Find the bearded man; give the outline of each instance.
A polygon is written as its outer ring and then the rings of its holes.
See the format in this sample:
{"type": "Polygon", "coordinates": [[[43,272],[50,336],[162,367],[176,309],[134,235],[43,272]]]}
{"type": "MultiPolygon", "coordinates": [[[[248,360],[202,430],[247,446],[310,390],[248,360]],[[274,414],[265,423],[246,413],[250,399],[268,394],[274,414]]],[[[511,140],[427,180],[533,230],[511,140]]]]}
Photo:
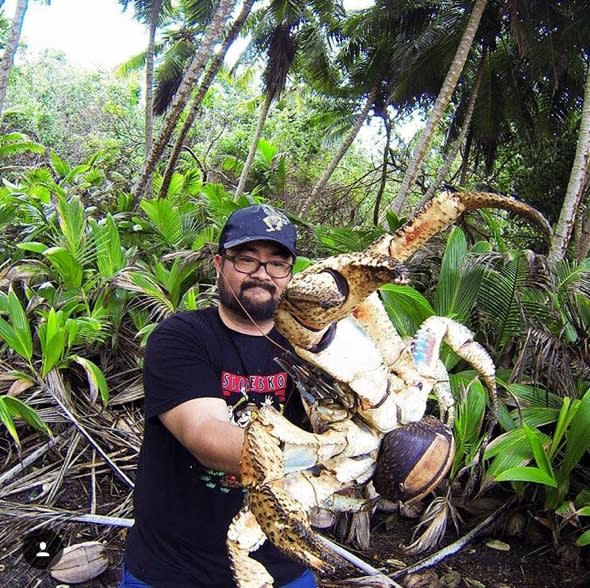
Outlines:
{"type": "MultiPolygon", "coordinates": [[[[228,588],[234,586],[225,544],[228,526],[243,504],[243,492],[239,480],[240,455],[244,438],[243,427],[249,423],[251,412],[262,404],[272,404],[298,426],[306,419],[300,398],[288,375],[273,359],[290,345],[274,328],[273,315],[281,296],[291,277],[296,254],[296,230],[283,213],[267,205],[255,205],[234,212],[228,219],[220,235],[218,252],[213,259],[218,278],[219,303],[217,307],[177,314],[163,321],[149,338],[144,363],[145,429],[134,490],[135,523],[128,535],[120,587],[187,588],[205,587],[228,588]]],[[[312,588],[316,586],[313,574],[301,565],[288,559],[267,540],[252,556],[260,561],[273,577],[277,586],[293,588],[312,588]]]]}

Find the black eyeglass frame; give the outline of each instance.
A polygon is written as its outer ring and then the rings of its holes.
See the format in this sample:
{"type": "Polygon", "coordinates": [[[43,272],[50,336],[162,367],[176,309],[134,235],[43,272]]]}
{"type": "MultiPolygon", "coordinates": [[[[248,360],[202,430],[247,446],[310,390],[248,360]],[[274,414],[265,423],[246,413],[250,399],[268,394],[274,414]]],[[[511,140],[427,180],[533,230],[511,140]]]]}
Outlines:
{"type": "Polygon", "coordinates": [[[235,270],[240,273],[247,275],[251,275],[257,272],[262,265],[266,272],[270,277],[279,279],[284,278],[290,275],[293,268],[293,264],[286,262],[281,261],[280,263],[288,267],[288,271],[283,275],[273,275],[268,271],[267,264],[277,263],[276,259],[265,262],[263,262],[253,257],[241,254],[242,257],[247,257],[251,260],[256,262],[257,264],[256,268],[252,271],[249,272],[238,269],[236,265],[235,261],[238,256],[239,255],[233,256],[227,254],[223,254],[220,256],[224,259],[227,259],[231,261],[235,270]]]}

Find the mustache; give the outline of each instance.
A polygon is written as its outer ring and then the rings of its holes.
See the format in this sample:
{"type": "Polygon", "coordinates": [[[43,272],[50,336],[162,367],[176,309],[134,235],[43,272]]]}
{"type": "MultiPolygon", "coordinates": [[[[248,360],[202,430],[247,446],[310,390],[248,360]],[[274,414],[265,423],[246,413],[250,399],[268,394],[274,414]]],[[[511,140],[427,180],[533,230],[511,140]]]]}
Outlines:
{"type": "Polygon", "coordinates": [[[261,288],[266,290],[270,293],[274,295],[276,291],[276,287],[270,283],[257,281],[258,280],[250,280],[243,283],[240,290],[244,292],[248,289],[257,288],[261,288]]]}

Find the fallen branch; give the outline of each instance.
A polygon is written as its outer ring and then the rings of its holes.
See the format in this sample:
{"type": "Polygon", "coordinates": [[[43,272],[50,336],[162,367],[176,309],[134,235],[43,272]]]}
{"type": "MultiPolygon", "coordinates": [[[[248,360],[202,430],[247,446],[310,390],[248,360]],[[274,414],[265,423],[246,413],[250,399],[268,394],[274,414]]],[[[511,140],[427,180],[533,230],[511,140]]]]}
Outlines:
{"type": "Polygon", "coordinates": [[[59,436],[51,439],[29,455],[15,466],[0,476],[0,488],[25,469],[43,455],[63,438],[59,436]]]}
{"type": "MultiPolygon", "coordinates": [[[[382,572],[368,564],[342,547],[323,536],[318,534],[319,540],[332,550],[345,559],[367,574],[372,577],[372,582],[371,586],[376,586],[375,582],[379,582],[379,585],[390,586],[401,588],[402,587],[389,577],[385,576],[382,572]]],[[[351,585],[354,580],[347,580],[347,585],[351,585]]],[[[365,579],[360,578],[356,585],[363,585],[358,583],[365,579]]]]}
{"type": "Polygon", "coordinates": [[[52,370],[48,375],[47,380],[47,389],[63,413],[103,459],[111,468],[117,476],[131,488],[134,488],[134,483],[114,462],[96,441],[85,428],[65,405],[62,401],[59,396],[66,397],[65,390],[59,374],[56,370],[52,370]],[[58,395],[54,389],[54,385],[61,394],[58,395]]]}
{"type": "Polygon", "coordinates": [[[391,574],[390,578],[399,579],[409,574],[415,573],[434,566],[438,564],[449,556],[455,555],[464,549],[471,543],[505,511],[509,509],[517,498],[514,496],[502,505],[465,535],[434,554],[410,566],[391,574]]]}
{"type": "Polygon", "coordinates": [[[34,506],[29,505],[25,506],[7,501],[0,501],[0,510],[3,516],[10,516],[18,518],[24,518],[28,516],[36,519],[40,517],[61,519],[64,522],[74,522],[127,528],[133,526],[135,519],[101,515],[80,513],[73,511],[46,506],[42,506],[38,505],[34,506]]]}

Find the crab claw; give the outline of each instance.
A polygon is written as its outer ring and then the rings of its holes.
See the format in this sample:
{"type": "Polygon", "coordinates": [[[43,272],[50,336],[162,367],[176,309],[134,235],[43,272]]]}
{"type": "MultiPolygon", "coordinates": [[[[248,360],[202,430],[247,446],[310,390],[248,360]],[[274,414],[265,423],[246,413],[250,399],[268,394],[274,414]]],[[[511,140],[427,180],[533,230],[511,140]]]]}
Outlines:
{"type": "Polygon", "coordinates": [[[435,235],[458,219],[464,211],[485,208],[499,208],[519,214],[539,226],[546,235],[551,235],[551,227],[540,213],[525,203],[499,195],[482,192],[450,193],[444,192],[431,200],[411,219],[393,234],[386,234],[360,253],[338,255],[326,259],[308,268],[294,277],[287,287],[275,316],[275,323],[280,332],[295,345],[309,350],[320,345],[329,325],[346,317],[372,293],[385,284],[390,282],[405,283],[408,273],[402,263],[435,235]]]}
{"type": "MultiPolygon", "coordinates": [[[[228,533],[227,544],[234,575],[241,587],[257,587],[269,585],[267,571],[248,555],[267,538],[285,554],[328,577],[343,577],[354,573],[355,568],[342,557],[328,548],[315,534],[311,528],[308,514],[301,504],[289,491],[285,476],[285,463],[282,446],[289,443],[294,435],[322,442],[321,437],[301,431],[271,407],[263,407],[247,429],[241,457],[241,482],[248,491],[246,506],[232,522],[228,533]]],[[[331,442],[327,442],[328,460],[331,452],[331,442]]]]}

